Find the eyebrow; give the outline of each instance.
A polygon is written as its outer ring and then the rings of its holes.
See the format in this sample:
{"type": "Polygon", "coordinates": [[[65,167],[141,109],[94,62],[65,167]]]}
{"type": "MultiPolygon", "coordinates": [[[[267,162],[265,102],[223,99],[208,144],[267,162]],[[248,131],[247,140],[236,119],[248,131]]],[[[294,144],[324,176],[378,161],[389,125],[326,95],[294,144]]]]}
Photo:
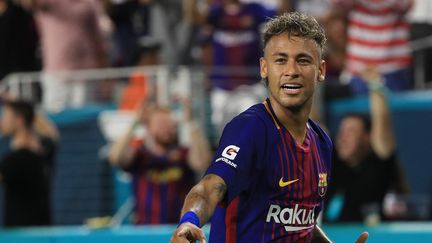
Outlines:
{"type": "MultiPolygon", "coordinates": [[[[312,59],[314,59],[313,56],[307,53],[303,52],[299,53],[296,56],[297,58],[302,57],[306,57],[312,59]]],[[[271,55],[273,56],[286,57],[290,56],[286,53],[282,52],[276,52],[271,55]]]]}

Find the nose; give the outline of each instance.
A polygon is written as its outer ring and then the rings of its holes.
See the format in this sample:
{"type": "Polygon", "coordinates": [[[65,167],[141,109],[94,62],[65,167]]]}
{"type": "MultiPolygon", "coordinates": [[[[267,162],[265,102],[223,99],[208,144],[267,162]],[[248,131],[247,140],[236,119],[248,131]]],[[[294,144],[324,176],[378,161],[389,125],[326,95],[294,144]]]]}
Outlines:
{"type": "Polygon", "coordinates": [[[291,78],[289,79],[294,79],[299,77],[299,72],[297,64],[295,60],[291,59],[289,59],[286,63],[284,71],[284,76],[291,78]]]}

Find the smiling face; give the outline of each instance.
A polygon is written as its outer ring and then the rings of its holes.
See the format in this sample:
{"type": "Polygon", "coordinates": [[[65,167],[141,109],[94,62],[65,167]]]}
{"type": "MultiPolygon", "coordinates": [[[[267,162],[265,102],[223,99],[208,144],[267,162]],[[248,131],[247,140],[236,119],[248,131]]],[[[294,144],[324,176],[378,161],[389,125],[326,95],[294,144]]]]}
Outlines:
{"type": "Polygon", "coordinates": [[[260,70],[262,78],[267,78],[268,82],[269,98],[285,108],[294,111],[298,111],[306,107],[310,108],[315,87],[315,82],[324,80],[325,76],[325,63],[321,58],[321,50],[314,40],[307,38],[290,35],[286,32],[272,37],[265,46],[264,55],[260,60],[260,70]]]}

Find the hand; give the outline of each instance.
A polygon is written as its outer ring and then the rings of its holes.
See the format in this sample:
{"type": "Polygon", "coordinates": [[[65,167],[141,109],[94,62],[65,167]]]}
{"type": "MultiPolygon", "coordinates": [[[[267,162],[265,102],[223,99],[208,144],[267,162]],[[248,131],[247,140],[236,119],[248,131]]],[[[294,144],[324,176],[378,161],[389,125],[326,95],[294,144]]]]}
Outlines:
{"type": "Polygon", "coordinates": [[[5,91],[2,92],[0,92],[0,99],[7,102],[8,101],[16,101],[17,99],[18,98],[13,95],[5,91]]]}
{"type": "Polygon", "coordinates": [[[205,235],[201,229],[195,225],[191,223],[183,223],[175,230],[172,237],[171,238],[170,243],[189,243],[190,241],[194,242],[198,239],[200,243],[206,243],[206,239],[205,235]]]}
{"type": "Polygon", "coordinates": [[[181,101],[183,107],[184,119],[187,121],[192,121],[193,117],[192,106],[191,100],[187,98],[182,98],[181,101]]]}
{"type": "Polygon", "coordinates": [[[136,121],[140,123],[144,123],[147,121],[150,110],[150,107],[148,103],[145,99],[143,99],[137,103],[137,105],[135,109],[135,117],[136,121]]]}
{"type": "Polygon", "coordinates": [[[371,82],[382,81],[382,77],[377,67],[378,66],[369,65],[365,67],[360,74],[361,78],[366,82],[368,83],[371,82]]]}
{"type": "Polygon", "coordinates": [[[363,232],[358,238],[355,242],[356,243],[365,243],[369,236],[368,232],[363,232]]]}

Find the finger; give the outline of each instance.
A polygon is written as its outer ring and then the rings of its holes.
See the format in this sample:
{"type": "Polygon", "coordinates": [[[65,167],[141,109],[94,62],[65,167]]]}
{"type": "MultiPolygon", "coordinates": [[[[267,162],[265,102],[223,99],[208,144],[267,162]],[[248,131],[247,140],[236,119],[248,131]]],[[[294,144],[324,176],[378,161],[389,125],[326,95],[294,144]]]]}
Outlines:
{"type": "Polygon", "coordinates": [[[201,229],[200,231],[200,243],[206,243],[206,237],[203,231],[201,229]]]}
{"type": "Polygon", "coordinates": [[[182,227],[176,235],[178,237],[186,237],[189,232],[189,229],[185,227],[183,227],[183,229],[182,227]]]}
{"type": "Polygon", "coordinates": [[[369,236],[368,232],[363,232],[358,238],[355,242],[356,243],[365,243],[369,236]]]}
{"type": "Polygon", "coordinates": [[[170,243],[189,243],[189,239],[188,241],[186,237],[178,237],[175,235],[170,239],[170,243]]]}
{"type": "Polygon", "coordinates": [[[206,238],[205,235],[201,229],[197,227],[190,229],[189,233],[190,239],[195,240],[199,240],[200,243],[204,243],[206,242],[206,238]]]}

